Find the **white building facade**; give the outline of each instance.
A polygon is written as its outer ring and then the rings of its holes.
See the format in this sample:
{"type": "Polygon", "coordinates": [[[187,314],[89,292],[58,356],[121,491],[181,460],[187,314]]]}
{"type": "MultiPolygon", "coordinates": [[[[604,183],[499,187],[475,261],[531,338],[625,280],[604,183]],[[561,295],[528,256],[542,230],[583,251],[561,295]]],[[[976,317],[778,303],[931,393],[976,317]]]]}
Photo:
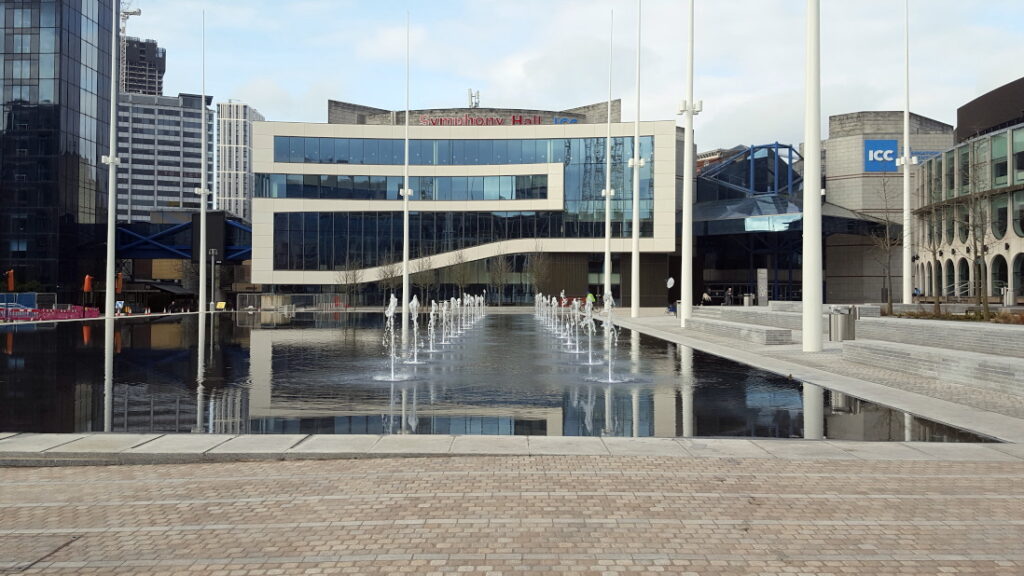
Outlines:
{"type": "Polygon", "coordinates": [[[247,222],[252,221],[252,208],[251,203],[254,187],[253,154],[253,122],[264,122],[264,116],[247,104],[233,100],[228,102],[217,104],[217,189],[218,207],[226,212],[247,222]]]}
{"type": "MultiPolygon", "coordinates": [[[[526,258],[539,251],[556,257],[551,284],[579,296],[599,285],[605,240],[605,156],[607,124],[589,123],[583,115],[490,109],[457,109],[414,112],[410,135],[410,270],[445,269],[461,262],[478,263],[497,256],[526,258]]],[[[342,281],[339,271],[358,265],[362,282],[382,279],[387,265],[402,258],[402,184],[404,153],[402,118],[390,125],[257,122],[253,124],[256,189],[253,205],[253,283],[282,286],[335,285],[342,281]]],[[[664,305],[667,255],[676,250],[676,183],[677,129],[674,121],[640,122],[640,154],[644,161],[640,176],[641,305],[664,305]]],[[[615,255],[614,293],[624,306],[629,302],[629,259],[632,231],[632,184],[633,124],[613,122],[612,129],[612,250],[615,255]]]]}

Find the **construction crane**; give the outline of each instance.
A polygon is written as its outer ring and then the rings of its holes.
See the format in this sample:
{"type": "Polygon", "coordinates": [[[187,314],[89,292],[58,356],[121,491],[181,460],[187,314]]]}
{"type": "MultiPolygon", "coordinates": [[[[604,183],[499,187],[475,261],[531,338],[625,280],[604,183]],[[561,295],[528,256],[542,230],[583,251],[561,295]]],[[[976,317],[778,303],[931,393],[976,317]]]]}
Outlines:
{"type": "Polygon", "coordinates": [[[127,48],[127,37],[126,30],[128,19],[132,16],[140,16],[142,13],[141,9],[131,10],[132,0],[124,0],[120,5],[120,64],[119,68],[120,86],[120,92],[127,92],[127,60],[126,56],[127,48]]]}

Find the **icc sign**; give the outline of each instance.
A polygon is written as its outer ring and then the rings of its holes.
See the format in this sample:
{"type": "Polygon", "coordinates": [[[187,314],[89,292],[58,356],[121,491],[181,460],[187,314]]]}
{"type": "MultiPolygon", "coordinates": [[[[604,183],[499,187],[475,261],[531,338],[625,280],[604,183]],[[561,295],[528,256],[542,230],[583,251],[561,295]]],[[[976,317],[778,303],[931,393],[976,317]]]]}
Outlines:
{"type": "Polygon", "coordinates": [[[898,140],[864,140],[864,147],[865,156],[864,169],[865,172],[897,172],[896,159],[898,155],[898,140]]]}

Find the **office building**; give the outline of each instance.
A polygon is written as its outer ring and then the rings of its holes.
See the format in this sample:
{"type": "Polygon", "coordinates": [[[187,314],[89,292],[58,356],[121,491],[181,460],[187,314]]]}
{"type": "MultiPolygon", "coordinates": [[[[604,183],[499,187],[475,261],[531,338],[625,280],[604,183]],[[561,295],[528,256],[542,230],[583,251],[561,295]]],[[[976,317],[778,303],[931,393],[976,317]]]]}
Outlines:
{"type": "MultiPolygon", "coordinates": [[[[581,296],[592,290],[601,293],[605,224],[605,146],[607,103],[560,111],[473,108],[416,110],[410,116],[411,268],[418,271],[442,270],[441,286],[480,289],[488,285],[490,264],[500,255],[510,259],[513,286],[505,288],[504,300],[528,301],[535,289],[581,296]],[[550,254],[550,274],[537,286],[528,287],[531,254],[550,254]],[[460,280],[454,272],[468,266],[470,271],[460,280]]],[[[402,255],[402,203],[397,193],[402,186],[404,114],[331,101],[329,115],[330,124],[258,122],[253,125],[256,196],[253,201],[253,282],[302,289],[339,284],[340,272],[358,266],[363,281],[377,281],[402,255]]],[[[641,306],[665,305],[669,255],[676,250],[676,140],[681,137],[674,121],[640,123],[640,198],[641,306]]],[[[629,305],[632,202],[633,123],[619,123],[617,102],[612,116],[612,207],[613,293],[622,305],[629,305]]]]}
{"type": "Polygon", "coordinates": [[[18,290],[56,292],[59,302],[81,303],[82,279],[87,272],[99,277],[103,271],[107,194],[107,170],[100,157],[110,153],[109,133],[110,61],[112,4],[109,0],[5,1],[0,1],[0,60],[3,64],[0,79],[0,260],[0,269],[14,269],[18,290]]]}
{"type": "MultiPolygon", "coordinates": [[[[118,152],[121,162],[118,172],[117,219],[124,222],[149,222],[153,211],[170,212],[193,212],[199,208],[199,197],[195,191],[201,186],[202,124],[202,96],[194,94],[180,94],[176,97],[135,94],[122,94],[118,105],[118,152]]],[[[207,180],[212,186],[213,132],[212,111],[207,109],[207,180]]],[[[212,101],[212,96],[206,96],[207,107],[212,101]]]]}
{"type": "Polygon", "coordinates": [[[917,166],[914,254],[915,286],[927,297],[937,297],[949,302],[974,300],[980,294],[995,303],[1015,304],[1024,303],[1024,113],[1020,104],[1024,99],[1024,77],[978,97],[957,109],[956,142],[917,166]]]}
{"type": "Polygon", "coordinates": [[[217,104],[217,186],[218,208],[247,222],[252,220],[251,203],[254,187],[254,176],[252,160],[253,145],[252,130],[253,122],[260,122],[265,119],[259,112],[247,104],[233,100],[217,104]]]}
{"type": "Polygon", "coordinates": [[[165,49],[159,47],[155,40],[143,40],[138,38],[131,37],[124,39],[124,61],[122,65],[121,92],[126,93],[153,95],[159,96],[163,94],[163,78],[166,67],[166,54],[165,49]]]}
{"type": "MultiPolygon", "coordinates": [[[[825,196],[827,203],[852,212],[862,218],[877,222],[881,225],[874,233],[842,232],[828,237],[825,247],[826,273],[826,301],[832,303],[885,302],[889,291],[894,289],[894,301],[899,301],[902,282],[902,250],[898,245],[885,250],[884,227],[888,221],[891,237],[898,240],[902,236],[903,218],[903,173],[895,161],[903,152],[904,115],[902,111],[862,111],[829,117],[829,138],[823,142],[823,168],[825,196]]],[[[953,126],[912,113],[910,117],[910,144],[913,155],[922,161],[951,146],[953,141],[953,126]]]]}

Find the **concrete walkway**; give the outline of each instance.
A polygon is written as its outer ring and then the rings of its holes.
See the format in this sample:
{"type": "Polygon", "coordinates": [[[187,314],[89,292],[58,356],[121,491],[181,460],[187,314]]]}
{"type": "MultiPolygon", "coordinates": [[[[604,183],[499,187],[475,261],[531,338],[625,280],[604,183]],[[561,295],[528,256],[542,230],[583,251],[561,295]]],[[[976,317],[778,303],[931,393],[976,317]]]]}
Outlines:
{"type": "Polygon", "coordinates": [[[857,364],[842,360],[841,343],[827,343],[820,353],[804,353],[799,344],[764,346],[680,328],[678,317],[646,311],[639,318],[616,317],[615,322],[620,326],[722,357],[733,360],[912,414],[919,417],[978,433],[1007,442],[1024,443],[1024,399],[1016,396],[985,391],[896,371],[857,364]]]}
{"type": "Polygon", "coordinates": [[[0,465],[23,466],[137,464],[279,460],[454,456],[535,456],[550,455],[573,456],[650,456],[666,458],[746,458],[788,460],[840,460],[861,461],[912,460],[1000,462],[1024,462],[1024,444],[984,444],[817,441],[762,439],[648,438],[521,436],[375,435],[309,435],[131,434],[109,433],[43,434],[0,434],[0,465]]]}
{"type": "MultiPolygon", "coordinates": [[[[712,576],[959,574],[1020,576],[1024,571],[1024,461],[988,459],[1000,453],[993,447],[950,445],[938,447],[888,445],[895,460],[880,458],[879,443],[857,449],[834,443],[716,441],[544,439],[535,445],[532,437],[526,449],[581,452],[592,449],[603,455],[399,458],[100,467],[0,468],[0,573],[65,575],[96,574],[259,576],[302,574],[564,574],[597,575],[638,572],[712,576]],[[952,450],[939,462],[923,450],[952,450]],[[725,457],[700,458],[697,445],[725,457]],[[952,461],[955,450],[972,461],[952,461]],[[646,455],[667,448],[673,456],[646,455]]],[[[432,448],[469,450],[474,439],[440,437],[432,448]]],[[[309,446],[327,439],[282,437],[280,445],[309,446]]],[[[251,449],[273,437],[228,439],[251,449]]],[[[368,450],[399,447],[371,437],[368,450]]],[[[402,453],[426,453],[422,447],[402,446],[402,453]]]]}

